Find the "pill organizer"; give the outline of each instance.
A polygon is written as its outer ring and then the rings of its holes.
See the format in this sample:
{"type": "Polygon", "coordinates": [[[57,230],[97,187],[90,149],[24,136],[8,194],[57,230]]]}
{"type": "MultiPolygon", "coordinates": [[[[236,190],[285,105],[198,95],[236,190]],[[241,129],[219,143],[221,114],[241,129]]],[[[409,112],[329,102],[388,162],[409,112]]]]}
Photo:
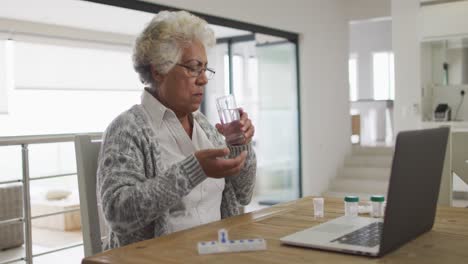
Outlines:
{"type": "Polygon", "coordinates": [[[229,240],[227,230],[221,228],[218,232],[218,241],[206,241],[198,242],[198,254],[210,254],[232,252],[253,251],[262,250],[266,250],[266,243],[265,239],[261,238],[244,239],[236,240],[229,240]]]}

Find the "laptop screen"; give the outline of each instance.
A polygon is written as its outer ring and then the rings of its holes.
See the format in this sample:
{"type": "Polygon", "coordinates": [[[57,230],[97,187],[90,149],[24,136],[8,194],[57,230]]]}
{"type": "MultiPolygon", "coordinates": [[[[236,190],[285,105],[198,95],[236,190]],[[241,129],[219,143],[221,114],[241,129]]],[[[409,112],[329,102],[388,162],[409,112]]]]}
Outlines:
{"type": "Polygon", "coordinates": [[[382,238],[379,255],[383,255],[397,248],[421,234],[430,230],[434,224],[438,195],[441,181],[449,132],[448,126],[441,128],[402,132],[398,134],[396,142],[388,193],[388,200],[385,215],[382,238]]]}

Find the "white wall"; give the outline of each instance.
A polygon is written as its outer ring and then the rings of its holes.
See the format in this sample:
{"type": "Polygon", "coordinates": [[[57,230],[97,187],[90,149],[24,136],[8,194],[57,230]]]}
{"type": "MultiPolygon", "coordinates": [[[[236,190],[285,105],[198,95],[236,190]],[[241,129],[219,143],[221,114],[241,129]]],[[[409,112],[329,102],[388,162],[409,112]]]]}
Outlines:
{"type": "Polygon", "coordinates": [[[395,132],[406,130],[416,129],[420,127],[421,120],[420,107],[421,96],[420,65],[420,47],[419,4],[419,0],[392,0],[392,45],[395,57],[395,89],[394,116],[395,132]]]}
{"type": "Polygon", "coordinates": [[[7,93],[7,80],[5,71],[2,69],[6,69],[7,63],[6,48],[6,44],[4,41],[0,41],[0,115],[3,114],[7,113],[8,108],[7,93]]]}
{"type": "Polygon", "coordinates": [[[421,107],[423,121],[432,120],[433,116],[432,117],[433,105],[433,93],[434,95],[433,86],[433,69],[432,65],[433,63],[432,49],[430,43],[425,43],[420,46],[421,50],[421,83],[423,91],[422,90],[421,107]]]}
{"type": "MultiPolygon", "coordinates": [[[[459,2],[447,3],[427,6],[423,6],[420,10],[420,23],[421,29],[420,37],[422,41],[449,39],[458,39],[462,37],[466,38],[468,34],[468,1],[461,1],[459,2]]],[[[441,73],[434,72],[430,66],[434,63],[429,46],[430,42],[426,42],[422,47],[422,67],[424,67],[422,73],[422,79],[425,90],[423,98],[424,108],[424,120],[431,119],[433,111],[438,103],[448,103],[452,108],[452,118],[454,118],[456,108],[460,101],[460,90],[468,91],[468,85],[452,85],[442,86],[434,84],[434,75],[441,73]]],[[[468,120],[468,105],[464,101],[457,118],[465,121],[468,120]]],[[[437,76],[439,80],[442,78],[437,76]]]]}
{"type": "Polygon", "coordinates": [[[373,99],[373,71],[372,54],[376,52],[388,51],[392,51],[392,23],[390,19],[386,20],[355,22],[350,24],[350,46],[349,50],[350,54],[356,54],[358,62],[358,99],[373,99]]]}
{"type": "Polygon", "coordinates": [[[376,18],[387,17],[391,17],[391,0],[343,0],[347,6],[347,16],[350,21],[357,20],[364,20],[376,18]]]}
{"type": "Polygon", "coordinates": [[[424,91],[422,95],[422,111],[423,121],[433,121],[433,114],[437,105],[441,103],[446,103],[452,108],[452,120],[468,121],[468,105],[466,102],[466,95],[463,99],[463,103],[460,105],[462,98],[460,94],[462,90],[466,92],[468,91],[468,84],[458,84],[442,85],[443,79],[442,63],[446,60],[444,56],[454,56],[454,58],[448,60],[451,62],[448,75],[453,83],[461,83],[462,74],[461,71],[461,60],[465,58],[458,53],[445,55],[445,51],[442,44],[437,40],[437,45],[432,42],[424,42],[421,46],[421,80],[424,91]],[[460,63],[457,68],[456,63],[460,63]],[[457,109],[459,110],[457,115],[457,109]]]}
{"type": "Polygon", "coordinates": [[[298,0],[294,1],[270,0],[263,0],[251,1],[247,0],[229,1],[203,0],[196,1],[174,0],[151,1],[153,2],[246,22],[300,33],[300,63],[301,107],[302,161],[303,189],[304,195],[313,194],[319,194],[327,188],[329,179],[335,177],[337,167],[342,165],[345,156],[350,150],[350,121],[349,114],[347,64],[348,52],[348,32],[347,17],[345,1],[339,0],[298,0]]]}
{"type": "MultiPolygon", "coordinates": [[[[431,99],[430,105],[431,109],[425,113],[425,116],[432,116],[433,112],[438,104],[443,103],[448,103],[452,110],[451,118],[455,121],[455,116],[459,105],[461,101],[461,96],[460,94],[461,90],[465,90],[465,94],[468,90],[468,85],[450,85],[448,86],[435,85],[431,86],[433,95],[431,99]]],[[[456,117],[457,120],[467,122],[468,120],[468,104],[465,96],[462,103],[459,108],[458,114],[456,117]]]]}
{"type": "Polygon", "coordinates": [[[468,35],[468,1],[461,1],[459,2],[448,3],[426,6],[421,7],[421,37],[426,39],[429,38],[435,38],[459,35],[468,35]]]}
{"type": "MultiPolygon", "coordinates": [[[[420,103],[422,91],[421,89],[422,85],[427,85],[427,80],[421,80],[421,73],[427,74],[428,69],[423,68],[421,72],[420,57],[421,48],[420,45],[420,40],[441,39],[468,34],[468,1],[464,1],[419,7],[419,0],[392,0],[393,38],[393,47],[395,54],[395,76],[396,80],[394,114],[395,132],[403,130],[414,129],[419,128],[422,120],[420,103]]],[[[430,111],[431,104],[425,101],[432,100],[432,94],[425,94],[424,103],[425,107],[424,111],[430,111]]],[[[454,88],[449,96],[457,96],[459,90],[454,88]]],[[[427,50],[422,49],[423,53],[427,55],[427,50]]]]}
{"type": "MultiPolygon", "coordinates": [[[[435,102],[440,99],[455,103],[459,97],[459,91],[467,86],[436,87],[432,92],[430,73],[429,65],[421,66],[420,61],[420,56],[430,56],[428,48],[420,46],[420,40],[449,38],[458,35],[468,35],[468,2],[466,1],[426,6],[419,8],[419,0],[392,0],[393,38],[393,47],[395,54],[395,93],[394,118],[396,131],[420,128],[422,119],[420,101],[424,102],[424,112],[432,112],[435,102]],[[422,97],[422,85],[428,87],[422,97]]],[[[463,190],[464,184],[456,179],[453,184],[455,190],[463,190]]],[[[468,110],[461,108],[461,115],[468,115],[468,110]]],[[[426,62],[430,62],[430,58],[426,58],[426,62]]]]}

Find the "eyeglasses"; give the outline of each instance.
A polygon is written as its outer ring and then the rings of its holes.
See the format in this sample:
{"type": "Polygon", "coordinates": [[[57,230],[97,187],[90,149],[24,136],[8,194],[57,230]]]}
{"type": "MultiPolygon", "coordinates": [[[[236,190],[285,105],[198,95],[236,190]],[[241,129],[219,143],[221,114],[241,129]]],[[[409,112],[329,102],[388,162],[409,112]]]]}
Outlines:
{"type": "Polygon", "coordinates": [[[210,80],[214,77],[215,72],[216,71],[210,68],[200,66],[203,63],[199,62],[200,65],[192,66],[176,63],[176,65],[184,68],[187,69],[188,73],[193,77],[197,77],[197,78],[203,73],[201,72],[205,72],[207,79],[210,80]]]}

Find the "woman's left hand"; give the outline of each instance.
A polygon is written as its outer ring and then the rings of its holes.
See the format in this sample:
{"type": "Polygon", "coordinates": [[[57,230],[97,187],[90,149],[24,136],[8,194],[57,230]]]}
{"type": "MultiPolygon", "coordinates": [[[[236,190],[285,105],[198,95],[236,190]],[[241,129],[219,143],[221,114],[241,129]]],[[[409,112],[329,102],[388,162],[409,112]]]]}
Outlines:
{"type": "MultiPolygon", "coordinates": [[[[238,142],[242,145],[247,144],[251,142],[255,132],[255,128],[248,116],[247,112],[246,112],[241,108],[239,109],[240,113],[240,122],[241,128],[240,128],[243,133],[244,137],[243,142],[238,142]]],[[[223,127],[220,123],[216,123],[216,127],[219,132],[224,135],[223,127]]]]}

